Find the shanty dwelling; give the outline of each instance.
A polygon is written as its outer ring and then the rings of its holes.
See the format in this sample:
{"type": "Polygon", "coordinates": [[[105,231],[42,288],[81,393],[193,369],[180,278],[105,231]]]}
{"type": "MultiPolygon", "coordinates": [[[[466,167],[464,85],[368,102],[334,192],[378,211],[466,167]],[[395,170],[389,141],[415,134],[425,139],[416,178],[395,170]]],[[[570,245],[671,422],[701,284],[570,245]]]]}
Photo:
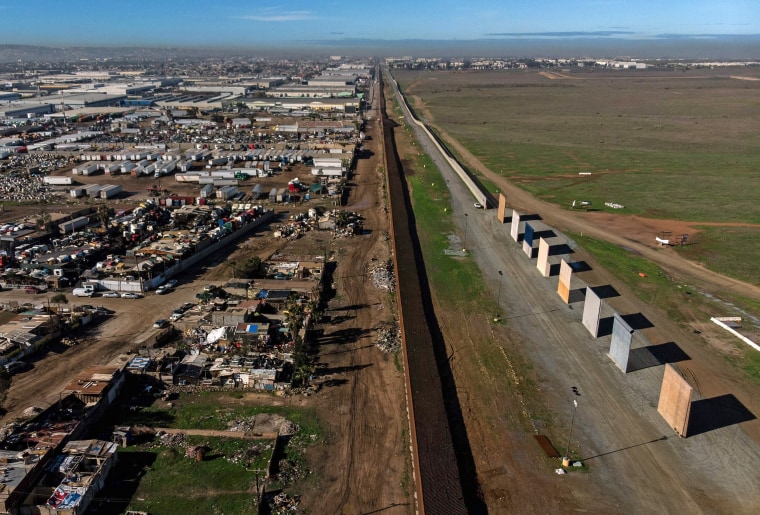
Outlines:
{"type": "Polygon", "coordinates": [[[70,441],[54,459],[51,466],[47,468],[47,474],[40,482],[34,492],[19,510],[20,515],[77,515],[85,513],[90,503],[105,485],[109,473],[117,462],[117,444],[101,440],[70,441]]]}
{"type": "Polygon", "coordinates": [[[204,373],[207,372],[207,367],[209,363],[209,356],[205,354],[200,353],[196,354],[189,354],[183,358],[175,373],[175,383],[179,385],[199,385],[204,377],[204,373]]]}

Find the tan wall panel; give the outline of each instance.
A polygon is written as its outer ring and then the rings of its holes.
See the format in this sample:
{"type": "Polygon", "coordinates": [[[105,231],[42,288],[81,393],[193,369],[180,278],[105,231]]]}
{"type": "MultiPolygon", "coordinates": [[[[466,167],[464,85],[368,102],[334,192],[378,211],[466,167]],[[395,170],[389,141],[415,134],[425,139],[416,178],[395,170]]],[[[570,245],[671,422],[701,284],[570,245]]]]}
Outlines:
{"type": "Polygon", "coordinates": [[[565,303],[569,303],[570,287],[571,282],[572,270],[568,262],[563,259],[560,264],[560,269],[558,289],[558,293],[565,303]]]}
{"type": "Polygon", "coordinates": [[[688,428],[688,422],[691,404],[693,389],[671,364],[666,364],[658,405],[658,412],[673,429],[681,436],[687,436],[688,428]]]}
{"type": "Polygon", "coordinates": [[[499,196],[499,200],[497,214],[497,219],[500,223],[504,224],[506,217],[506,197],[500,193],[499,196]]]}
{"type": "Polygon", "coordinates": [[[558,285],[558,293],[565,303],[568,304],[569,302],[569,297],[570,291],[569,287],[561,282],[559,282],[558,285]]]}

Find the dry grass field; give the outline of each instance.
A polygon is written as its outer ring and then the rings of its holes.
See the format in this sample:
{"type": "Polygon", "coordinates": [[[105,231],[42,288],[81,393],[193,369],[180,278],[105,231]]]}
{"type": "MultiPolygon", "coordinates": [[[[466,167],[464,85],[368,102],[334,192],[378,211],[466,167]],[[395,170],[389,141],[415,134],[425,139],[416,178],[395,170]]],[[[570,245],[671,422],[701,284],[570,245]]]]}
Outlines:
{"type": "MultiPolygon", "coordinates": [[[[760,199],[760,138],[760,80],[760,70],[753,68],[676,70],[672,71],[566,71],[548,74],[536,71],[394,72],[420,116],[459,142],[488,168],[541,199],[569,208],[573,200],[591,201],[594,209],[616,215],[636,215],[642,219],[675,220],[689,223],[690,245],[679,249],[683,255],[717,271],[756,285],[760,283],[760,267],[753,266],[751,257],[760,251],[760,214],[755,207],[760,199]],[[741,223],[742,230],[732,229],[729,237],[720,228],[741,223]],[[621,203],[625,209],[608,209],[605,202],[621,203]],[[699,224],[712,224],[709,231],[699,224]]],[[[495,191],[492,181],[482,181],[495,191]]]]}
{"type": "MultiPolygon", "coordinates": [[[[483,497],[492,513],[533,513],[585,511],[604,513],[731,513],[748,512],[759,504],[748,483],[757,479],[758,426],[757,363],[752,366],[747,348],[721,333],[704,317],[712,311],[734,310],[738,306],[715,301],[729,292],[759,301],[760,288],[731,280],[684,260],[673,248],[656,247],[653,237],[663,229],[690,231],[696,226],[694,212],[678,221],[669,196],[660,197],[663,215],[635,210],[570,212],[554,191],[543,195],[538,188],[550,188],[572,176],[599,165],[596,158],[627,167],[624,157],[640,151],[620,149],[606,152],[561,140],[559,136],[543,138],[539,144],[509,142],[510,134],[501,127],[482,128],[498,117],[470,98],[470,105],[484,116],[480,127],[474,114],[445,123],[439,120],[453,116],[444,105],[434,110],[432,96],[413,88],[420,83],[431,90],[438,74],[424,75],[425,80],[401,82],[415,99],[418,113],[431,123],[455,153],[493,191],[505,192],[512,206],[572,235],[578,245],[571,258],[591,264],[582,279],[590,284],[611,284],[621,295],[610,301],[618,313],[643,313],[655,326],[646,330],[651,341],[674,342],[690,357],[677,364],[705,399],[733,394],[751,414],[748,420],[685,439],[675,438],[655,410],[662,372],[658,366],[626,375],[618,374],[607,355],[606,340],[590,339],[577,322],[577,308],[555,309],[556,289],[534,279],[535,270],[509,239],[505,225],[493,223],[494,211],[471,211],[472,202],[452,176],[433,174],[440,165],[420,155],[414,142],[406,150],[411,168],[418,161],[410,182],[414,208],[436,304],[436,313],[451,351],[451,361],[483,497]],[[571,413],[568,396],[572,386],[583,391],[578,455],[589,466],[585,473],[556,476],[552,472],[553,461],[543,456],[532,437],[537,431],[563,446],[571,413]],[[472,270],[469,258],[450,263],[441,248],[449,230],[439,212],[450,200],[458,220],[458,236],[467,238],[471,258],[481,271],[472,270]],[[504,318],[491,324],[494,298],[504,310],[504,318]],[[514,166],[518,156],[521,161],[541,164],[545,169],[514,166]],[[514,186],[534,191],[541,201],[514,186]],[[508,271],[496,281],[496,270],[508,271]]],[[[698,223],[708,232],[728,227],[737,238],[756,229],[751,222],[730,225],[727,218],[698,223]]],[[[647,177],[632,167],[618,178],[649,185],[647,177]]],[[[519,138],[539,138],[527,122],[523,131],[513,122],[519,138]]],[[[533,75],[531,80],[555,83],[571,79],[533,75]]],[[[711,194],[695,174],[698,196],[711,194]]],[[[656,193],[641,196],[656,203],[656,193]]],[[[704,204],[716,212],[727,207],[704,204]]],[[[690,248],[706,248],[705,239],[690,248]]],[[[658,153],[667,157],[664,142],[658,153]]],[[[671,170],[662,160],[657,166],[671,170]]]]}

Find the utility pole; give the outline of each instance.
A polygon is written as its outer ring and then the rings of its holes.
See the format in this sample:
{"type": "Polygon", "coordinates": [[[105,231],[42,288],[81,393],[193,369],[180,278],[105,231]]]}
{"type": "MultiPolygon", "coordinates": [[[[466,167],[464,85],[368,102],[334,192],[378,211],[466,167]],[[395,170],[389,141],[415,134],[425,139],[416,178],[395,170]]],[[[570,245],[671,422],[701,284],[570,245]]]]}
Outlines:
{"type": "MultiPolygon", "coordinates": [[[[578,404],[576,399],[574,399],[573,402],[574,407],[573,414],[571,419],[571,423],[569,435],[567,443],[565,455],[564,456],[562,462],[563,467],[569,467],[570,463],[569,456],[569,449],[571,442],[575,416],[577,411],[578,404]]],[[[576,395],[580,395],[576,391],[576,395]]]]}
{"type": "Polygon", "coordinates": [[[503,280],[503,273],[500,269],[498,272],[499,276],[499,282],[497,300],[497,312],[495,317],[494,318],[494,322],[499,321],[500,305],[501,292],[503,280]]]}
{"type": "Polygon", "coordinates": [[[467,239],[467,234],[468,214],[466,213],[464,214],[465,218],[465,226],[463,242],[463,246],[462,251],[466,253],[467,239]]]}

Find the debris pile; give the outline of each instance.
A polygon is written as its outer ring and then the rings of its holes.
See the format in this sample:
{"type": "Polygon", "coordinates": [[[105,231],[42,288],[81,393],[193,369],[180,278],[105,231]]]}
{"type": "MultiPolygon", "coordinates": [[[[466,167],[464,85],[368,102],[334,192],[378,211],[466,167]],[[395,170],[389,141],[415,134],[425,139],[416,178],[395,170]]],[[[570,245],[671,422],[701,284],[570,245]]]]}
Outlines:
{"type": "Polygon", "coordinates": [[[239,450],[226,457],[227,460],[233,463],[242,465],[248,467],[254,463],[257,457],[264,453],[266,451],[270,451],[272,447],[272,443],[267,441],[258,443],[246,449],[239,450]]]}
{"type": "Polygon", "coordinates": [[[289,512],[298,511],[297,507],[301,501],[299,496],[290,497],[286,492],[280,492],[269,500],[270,513],[274,515],[281,515],[289,512]]]}
{"type": "Polygon", "coordinates": [[[376,344],[377,347],[384,352],[391,353],[395,352],[401,348],[401,332],[399,327],[394,324],[387,328],[380,329],[378,332],[378,340],[376,344]]]}
{"type": "Polygon", "coordinates": [[[282,460],[279,465],[280,469],[277,475],[277,479],[281,485],[286,486],[294,483],[302,479],[309,473],[306,469],[302,470],[295,461],[289,460],[282,460]]]}
{"type": "Polygon", "coordinates": [[[392,264],[389,260],[387,262],[371,265],[369,269],[369,275],[375,287],[388,290],[390,292],[395,292],[395,276],[392,264]]]}
{"type": "Polygon", "coordinates": [[[186,457],[193,459],[197,461],[203,461],[204,458],[209,449],[206,445],[190,445],[186,447],[185,452],[186,457]]]}
{"type": "Polygon", "coordinates": [[[159,439],[159,445],[164,447],[175,448],[184,448],[186,445],[186,433],[168,433],[161,431],[155,434],[159,439]]]}
{"type": "Polygon", "coordinates": [[[27,408],[22,412],[22,417],[26,418],[30,418],[35,416],[38,415],[44,411],[42,407],[32,406],[27,408]]]}
{"type": "Polygon", "coordinates": [[[606,206],[613,209],[624,209],[625,206],[617,203],[611,202],[605,202],[605,206],[606,206]]]}
{"type": "Polygon", "coordinates": [[[281,424],[278,432],[280,436],[292,436],[296,434],[299,430],[299,426],[293,422],[289,421],[290,420],[286,420],[281,424]]]}

